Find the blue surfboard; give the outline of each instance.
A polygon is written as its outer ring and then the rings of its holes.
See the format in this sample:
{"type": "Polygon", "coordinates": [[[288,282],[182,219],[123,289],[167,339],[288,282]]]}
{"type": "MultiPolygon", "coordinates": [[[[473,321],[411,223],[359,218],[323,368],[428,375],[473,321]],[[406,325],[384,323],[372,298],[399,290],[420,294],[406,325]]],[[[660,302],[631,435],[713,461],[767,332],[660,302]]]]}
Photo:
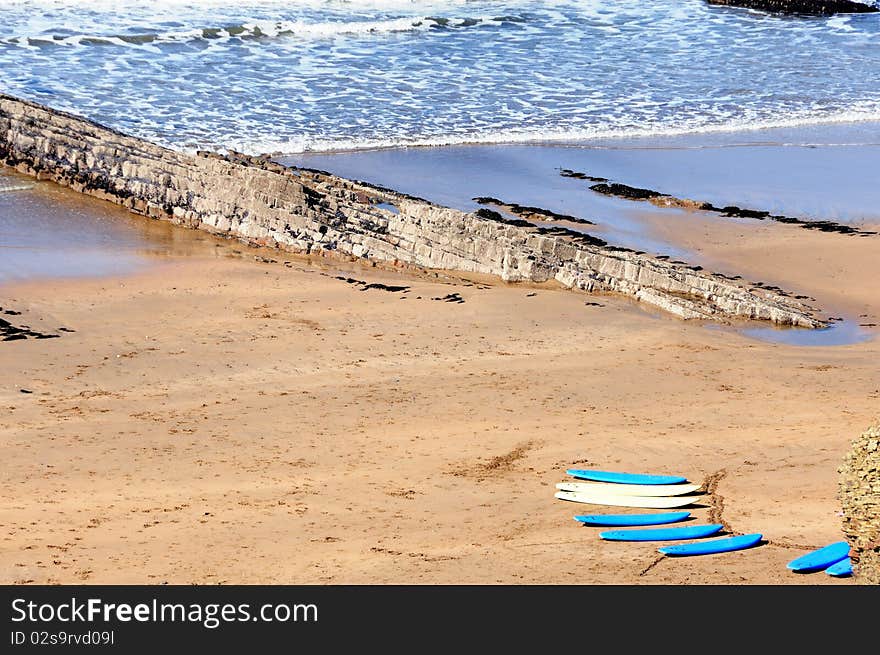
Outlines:
{"type": "Polygon", "coordinates": [[[598,526],[643,526],[673,523],[684,520],[690,516],[690,512],[686,511],[677,512],[646,514],[608,514],[578,515],[573,518],[578,521],[587,525],[598,526]]]}
{"type": "Polygon", "coordinates": [[[600,532],[599,537],[605,540],[620,541],[658,541],[692,539],[707,537],[718,532],[724,527],[720,524],[713,524],[685,527],[649,529],[643,530],[617,530],[600,532]]]}
{"type": "Polygon", "coordinates": [[[805,573],[823,570],[849,556],[849,544],[845,541],[839,541],[799,557],[789,562],[786,567],[793,571],[805,573]]]}
{"type": "Polygon", "coordinates": [[[852,575],[853,572],[851,560],[848,556],[838,562],[829,566],[825,571],[828,575],[836,577],[846,577],[852,575]]]}
{"type": "Polygon", "coordinates": [[[704,540],[687,544],[682,544],[660,547],[658,552],[671,556],[689,556],[710,554],[734,551],[752,547],[762,540],[763,535],[759,533],[750,534],[732,537],[725,537],[717,539],[704,540]]]}
{"type": "Polygon", "coordinates": [[[620,472],[614,472],[580,469],[567,469],[566,473],[576,478],[604,482],[626,484],[657,485],[682,483],[687,481],[686,477],[663,475],[635,474],[620,472]]]}

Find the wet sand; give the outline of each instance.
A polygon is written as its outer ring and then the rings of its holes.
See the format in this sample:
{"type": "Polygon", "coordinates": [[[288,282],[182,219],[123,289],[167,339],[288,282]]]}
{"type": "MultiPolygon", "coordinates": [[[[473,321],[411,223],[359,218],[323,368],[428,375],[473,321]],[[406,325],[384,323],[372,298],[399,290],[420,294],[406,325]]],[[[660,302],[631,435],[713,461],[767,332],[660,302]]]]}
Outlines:
{"type": "MultiPolygon", "coordinates": [[[[748,338],[740,332],[679,321],[621,298],[433,274],[404,274],[330,260],[314,261],[199,235],[211,247],[162,256],[150,267],[108,277],[19,282],[0,285],[0,307],[22,313],[3,317],[39,330],[70,328],[57,339],[0,342],[0,436],[8,472],[0,481],[0,580],[9,583],[329,583],[852,584],[822,574],[792,575],[784,564],[799,554],[841,538],[836,472],[850,441],[876,416],[880,405],[880,340],[806,348],[748,338]],[[711,489],[692,510],[696,522],[721,521],[733,533],[763,532],[768,543],[744,552],[688,559],[659,558],[654,544],[609,543],[571,518],[609,509],[554,500],[554,487],[570,466],[680,474],[711,489]],[[395,291],[364,287],[373,283],[409,288],[395,291]]],[[[828,299],[874,323],[880,308],[870,264],[875,240],[811,232],[794,226],[705,219],[685,213],[653,229],[661,238],[725,267],[828,299]]]]}

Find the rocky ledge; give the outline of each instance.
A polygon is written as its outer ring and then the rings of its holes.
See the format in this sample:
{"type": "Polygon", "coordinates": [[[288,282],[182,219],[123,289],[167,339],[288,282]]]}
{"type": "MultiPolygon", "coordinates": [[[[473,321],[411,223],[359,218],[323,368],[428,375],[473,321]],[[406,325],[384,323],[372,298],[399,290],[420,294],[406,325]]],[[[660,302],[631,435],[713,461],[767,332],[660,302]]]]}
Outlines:
{"type": "Polygon", "coordinates": [[[322,171],[283,166],[267,159],[232,153],[182,154],[118,132],[79,117],[0,94],[0,161],[23,172],[129,208],[133,212],[261,245],[318,255],[338,254],[396,265],[494,275],[511,282],[557,282],[567,287],[587,291],[622,293],[686,319],[754,319],[813,329],[826,326],[811,307],[783,291],[704,271],[700,267],[611,246],[572,230],[541,228],[524,219],[508,219],[490,210],[468,213],[440,206],[384,188],[341,178],[322,171]]]}
{"type": "Polygon", "coordinates": [[[864,3],[847,0],[708,0],[709,4],[733,6],[778,13],[813,15],[831,15],[839,13],[862,13],[877,12],[879,8],[864,3]]]}

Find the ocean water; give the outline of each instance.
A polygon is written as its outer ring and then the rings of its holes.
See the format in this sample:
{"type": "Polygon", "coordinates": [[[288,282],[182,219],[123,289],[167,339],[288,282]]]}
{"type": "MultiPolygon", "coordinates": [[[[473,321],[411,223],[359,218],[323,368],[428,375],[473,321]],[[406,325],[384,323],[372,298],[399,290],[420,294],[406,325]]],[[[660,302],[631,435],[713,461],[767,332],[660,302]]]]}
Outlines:
{"type": "Polygon", "coordinates": [[[232,148],[254,153],[292,153],[361,149],[385,146],[549,141],[576,142],[604,137],[637,137],[810,124],[880,120],[880,14],[866,14],[819,18],[791,18],[707,5],[703,0],[524,0],[518,1],[322,0],[160,0],[149,2],[94,0],[0,0],[0,90],[84,115],[111,126],[179,149],[232,148]]]}

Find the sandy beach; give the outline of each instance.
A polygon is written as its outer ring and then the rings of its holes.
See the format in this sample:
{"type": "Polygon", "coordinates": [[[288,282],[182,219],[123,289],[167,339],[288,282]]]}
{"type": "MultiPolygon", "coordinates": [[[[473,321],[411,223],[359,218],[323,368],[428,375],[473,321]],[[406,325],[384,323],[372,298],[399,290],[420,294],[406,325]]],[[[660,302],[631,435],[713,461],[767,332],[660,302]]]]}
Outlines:
{"type": "MultiPolygon", "coordinates": [[[[545,286],[514,285],[454,273],[405,273],[330,259],[313,260],[200,235],[199,247],[152,257],[149,267],[105,276],[10,282],[0,287],[4,320],[59,337],[2,342],[0,437],[8,471],[0,483],[0,577],[4,583],[368,583],[851,584],[822,574],[798,576],[784,569],[792,557],[841,538],[836,471],[851,440],[876,416],[880,391],[877,338],[840,346],[799,347],[750,338],[740,330],[680,321],[618,296],[591,295],[545,286]],[[553,489],[570,466],[680,474],[710,489],[692,512],[698,523],[721,521],[730,533],[762,532],[768,543],[739,553],[682,560],[658,557],[655,544],[608,543],[571,517],[607,508],[557,501],[553,489]]],[[[666,238],[725,269],[804,292],[869,324],[880,322],[880,303],[871,269],[877,240],[811,232],[790,225],[686,217],[655,227],[666,238]]]]}

